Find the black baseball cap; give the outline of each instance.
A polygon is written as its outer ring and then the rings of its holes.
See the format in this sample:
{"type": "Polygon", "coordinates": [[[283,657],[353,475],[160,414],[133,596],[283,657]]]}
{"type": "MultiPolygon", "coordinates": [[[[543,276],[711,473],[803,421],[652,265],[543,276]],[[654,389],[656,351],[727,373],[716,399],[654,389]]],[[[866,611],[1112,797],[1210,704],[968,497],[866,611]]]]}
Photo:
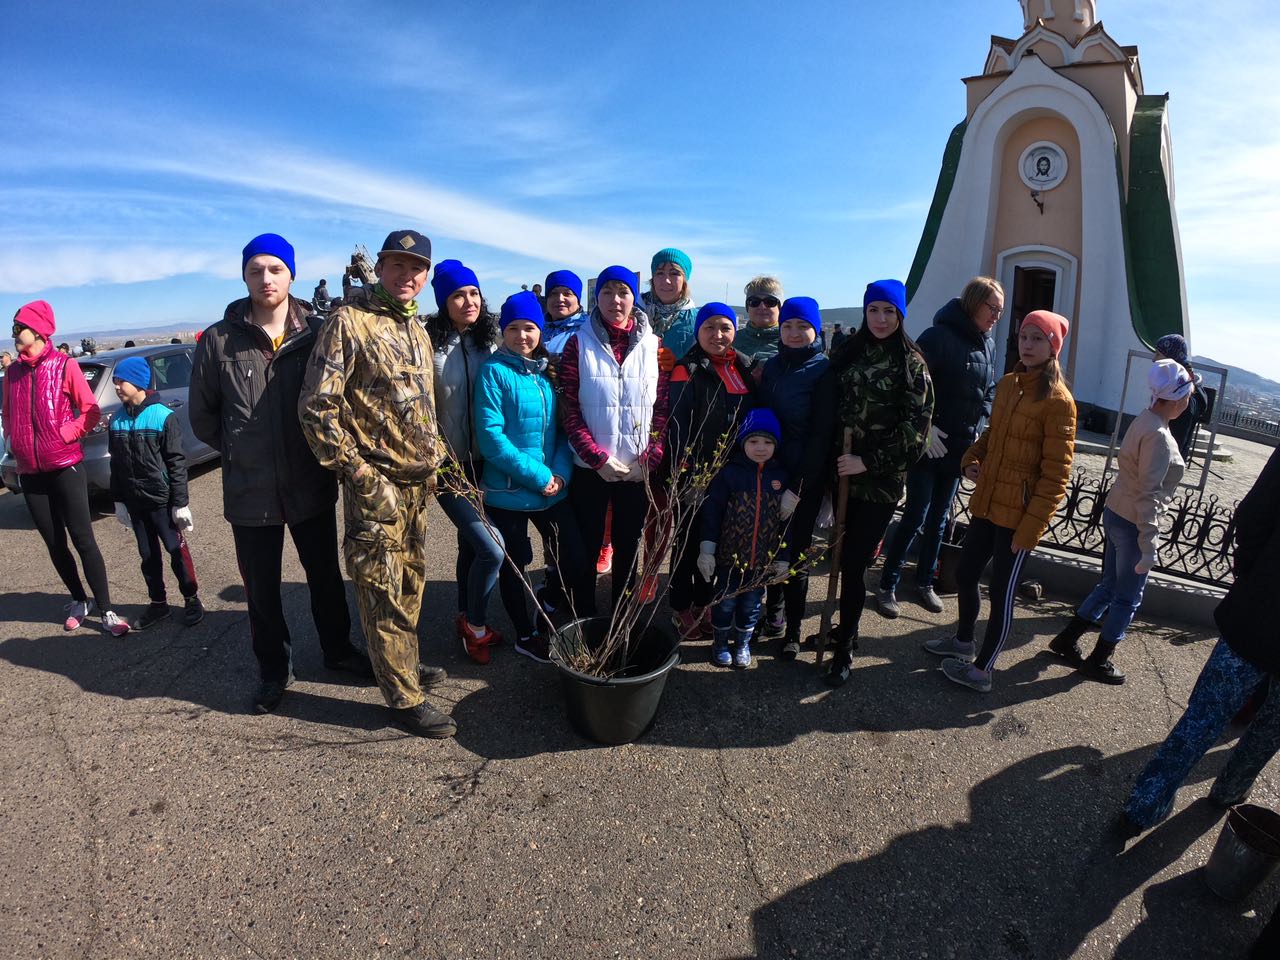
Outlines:
{"type": "Polygon", "coordinates": [[[377,255],[379,260],[384,256],[392,254],[403,254],[422,261],[430,266],[431,260],[431,244],[430,239],[418,232],[411,230],[398,230],[390,233],[384,241],[377,255]]]}

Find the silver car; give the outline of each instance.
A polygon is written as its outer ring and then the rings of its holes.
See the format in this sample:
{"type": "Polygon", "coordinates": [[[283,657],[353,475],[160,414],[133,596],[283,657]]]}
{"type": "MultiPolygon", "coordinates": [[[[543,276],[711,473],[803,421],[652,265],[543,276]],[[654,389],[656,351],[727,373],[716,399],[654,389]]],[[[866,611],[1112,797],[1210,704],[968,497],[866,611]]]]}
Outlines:
{"type": "MultiPolygon", "coordinates": [[[[88,486],[91,494],[108,495],[110,490],[110,468],[107,430],[110,419],[121,405],[112,385],[112,372],[116,364],[129,356],[142,356],[148,361],[152,376],[150,387],[179,419],[183,434],[183,449],[189,466],[203,463],[218,457],[220,453],[192,436],[187,408],[189,382],[193,366],[194,344],[162,344],[113,350],[76,358],[102,411],[102,420],[81,442],[88,486]]],[[[22,491],[16,463],[6,446],[5,453],[0,462],[0,473],[5,487],[17,493],[22,491]]]]}

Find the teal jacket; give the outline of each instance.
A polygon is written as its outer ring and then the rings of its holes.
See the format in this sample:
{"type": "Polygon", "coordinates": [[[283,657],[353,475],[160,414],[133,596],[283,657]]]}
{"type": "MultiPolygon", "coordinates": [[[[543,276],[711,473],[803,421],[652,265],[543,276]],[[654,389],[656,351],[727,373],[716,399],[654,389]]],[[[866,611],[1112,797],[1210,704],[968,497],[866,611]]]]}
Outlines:
{"type": "Polygon", "coordinates": [[[481,485],[486,503],[497,508],[529,512],[547,509],[567,496],[564,488],[550,498],[541,493],[555,475],[568,483],[572,473],[572,455],[566,436],[558,422],[554,389],[546,374],[546,360],[526,359],[501,346],[481,368],[474,390],[474,411],[477,443],[484,461],[481,485]]]}

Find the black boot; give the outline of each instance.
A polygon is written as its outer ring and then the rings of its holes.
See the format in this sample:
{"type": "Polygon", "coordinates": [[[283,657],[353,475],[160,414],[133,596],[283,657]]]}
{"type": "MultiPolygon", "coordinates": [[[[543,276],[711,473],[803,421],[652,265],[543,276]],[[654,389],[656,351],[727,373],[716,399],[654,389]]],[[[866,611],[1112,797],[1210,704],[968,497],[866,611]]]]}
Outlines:
{"type": "Polygon", "coordinates": [[[829,685],[837,687],[844,685],[849,679],[852,671],[853,650],[856,646],[856,640],[852,638],[838,639],[825,673],[825,680],[829,685]]]}
{"type": "Polygon", "coordinates": [[[1084,656],[1078,642],[1085,632],[1095,625],[1077,615],[1073,615],[1072,619],[1054,639],[1050,641],[1048,648],[1050,652],[1077,667],[1083,662],[1084,656]]]}
{"type": "Polygon", "coordinates": [[[1110,657],[1118,645],[1099,639],[1093,650],[1089,655],[1079,666],[1080,672],[1091,679],[1104,683],[1116,685],[1125,683],[1125,676],[1110,662],[1110,657]]]}

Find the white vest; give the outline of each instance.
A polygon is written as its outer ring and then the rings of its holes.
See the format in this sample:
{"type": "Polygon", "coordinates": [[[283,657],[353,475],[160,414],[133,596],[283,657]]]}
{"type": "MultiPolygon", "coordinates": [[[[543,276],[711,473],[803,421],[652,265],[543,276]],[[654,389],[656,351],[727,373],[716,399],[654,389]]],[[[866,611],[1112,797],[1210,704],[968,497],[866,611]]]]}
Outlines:
{"type": "MultiPolygon", "coordinates": [[[[591,316],[575,335],[578,341],[579,405],[582,417],[594,442],[627,466],[635,462],[649,445],[659,377],[657,352],[660,340],[648,330],[647,323],[637,314],[636,323],[644,323],[644,331],[619,366],[609,344],[601,342],[597,318],[591,316]]],[[[575,463],[583,467],[588,466],[575,455],[575,463]]]]}

